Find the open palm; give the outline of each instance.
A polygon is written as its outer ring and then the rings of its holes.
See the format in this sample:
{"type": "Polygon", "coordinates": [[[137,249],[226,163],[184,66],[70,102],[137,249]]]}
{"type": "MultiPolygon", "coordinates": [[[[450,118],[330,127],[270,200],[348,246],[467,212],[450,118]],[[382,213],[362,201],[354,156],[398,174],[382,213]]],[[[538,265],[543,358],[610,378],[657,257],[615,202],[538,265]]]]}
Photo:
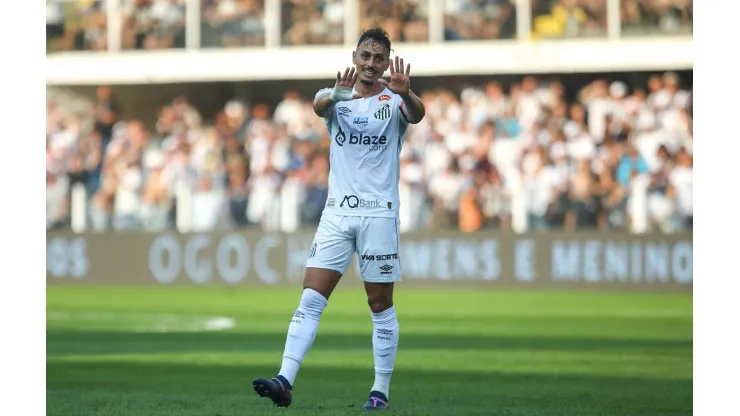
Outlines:
{"type": "Polygon", "coordinates": [[[347,67],[342,75],[341,72],[337,72],[337,77],[334,89],[331,96],[334,101],[349,101],[349,100],[361,98],[362,94],[352,94],[352,90],[356,83],[360,73],[354,68],[347,67]]]}
{"type": "Polygon", "coordinates": [[[389,67],[391,75],[390,82],[380,78],[378,81],[385,86],[395,94],[408,94],[410,90],[410,80],[409,76],[410,70],[410,64],[408,64],[404,71],[404,63],[403,59],[396,56],[394,60],[390,63],[389,67]]]}

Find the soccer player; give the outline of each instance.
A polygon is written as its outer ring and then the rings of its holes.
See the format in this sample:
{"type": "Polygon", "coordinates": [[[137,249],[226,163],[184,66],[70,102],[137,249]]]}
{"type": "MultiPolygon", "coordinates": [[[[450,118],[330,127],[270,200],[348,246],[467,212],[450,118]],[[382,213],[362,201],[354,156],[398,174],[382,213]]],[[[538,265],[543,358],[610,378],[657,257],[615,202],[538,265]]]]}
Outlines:
{"type": "Polygon", "coordinates": [[[277,376],[268,380],[260,378],[253,380],[253,389],[262,397],[269,397],[278,407],[288,407],[292,401],[292,388],[300,365],[314,340],[322,313],[334,289],[350,264],[352,256],[357,253],[373,325],[372,343],[374,355],[375,380],[363,409],[372,410],[388,408],[389,384],[394,366],[399,337],[399,326],[393,302],[394,283],[401,280],[398,221],[399,197],[399,154],[404,143],[408,125],[420,122],[426,113],[421,99],[410,90],[410,63],[404,67],[404,60],[398,57],[390,59],[391,43],[383,28],[365,30],[352,54],[353,67],[337,73],[335,87],[318,90],[312,105],[316,114],[325,119],[331,140],[328,197],[307,260],[301,298],[288,329],[282,364],[277,376]],[[380,78],[390,68],[390,81],[380,78]]]}

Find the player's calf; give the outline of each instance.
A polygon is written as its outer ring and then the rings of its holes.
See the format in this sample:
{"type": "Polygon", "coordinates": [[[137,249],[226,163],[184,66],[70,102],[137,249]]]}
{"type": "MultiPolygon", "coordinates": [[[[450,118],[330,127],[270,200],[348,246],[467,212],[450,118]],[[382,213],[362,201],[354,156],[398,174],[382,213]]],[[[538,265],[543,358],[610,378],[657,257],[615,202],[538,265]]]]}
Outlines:
{"type": "Polygon", "coordinates": [[[371,313],[373,324],[373,330],[372,341],[374,361],[375,377],[371,391],[382,394],[386,401],[389,394],[390,381],[394,368],[399,339],[399,324],[395,312],[395,308],[392,307],[379,313],[371,313]]]}
{"type": "Polygon", "coordinates": [[[307,288],[303,291],[299,305],[295,312],[288,329],[282,364],[278,374],[286,379],[290,384],[294,383],[298,371],[303,359],[310,348],[315,338],[318,328],[321,315],[328,301],[323,295],[312,289],[307,288]]]}
{"type": "Polygon", "coordinates": [[[310,348],[316,335],[321,315],[329,300],[323,294],[308,287],[303,290],[300,301],[289,326],[283,357],[282,364],[277,376],[268,380],[259,377],[253,381],[253,389],[262,398],[268,397],[279,407],[288,407],[292,401],[292,387],[303,359],[310,348]]]}
{"type": "Polygon", "coordinates": [[[376,283],[366,282],[365,285],[373,326],[372,340],[374,360],[375,377],[370,400],[376,402],[373,407],[382,406],[384,401],[387,405],[390,381],[394,368],[399,338],[399,326],[393,303],[393,283],[376,283]]]}

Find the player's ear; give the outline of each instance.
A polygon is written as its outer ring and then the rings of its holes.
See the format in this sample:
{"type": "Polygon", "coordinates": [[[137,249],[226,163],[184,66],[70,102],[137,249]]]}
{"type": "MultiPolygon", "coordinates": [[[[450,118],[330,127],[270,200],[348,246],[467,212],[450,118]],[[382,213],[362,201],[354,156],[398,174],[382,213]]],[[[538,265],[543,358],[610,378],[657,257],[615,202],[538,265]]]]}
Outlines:
{"type": "Polygon", "coordinates": [[[356,61],[356,50],[353,50],[352,53],[352,59],[353,65],[356,61]]]}

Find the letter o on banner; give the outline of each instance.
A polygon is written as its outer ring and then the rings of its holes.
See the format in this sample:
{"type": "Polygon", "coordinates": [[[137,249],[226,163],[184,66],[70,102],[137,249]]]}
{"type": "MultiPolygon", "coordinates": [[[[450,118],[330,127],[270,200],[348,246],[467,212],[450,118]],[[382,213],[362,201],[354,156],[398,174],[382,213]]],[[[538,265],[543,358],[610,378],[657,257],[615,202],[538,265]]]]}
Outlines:
{"type": "Polygon", "coordinates": [[[166,284],[174,282],[178,277],[180,270],[182,261],[181,248],[179,243],[175,237],[170,235],[162,235],[155,238],[149,250],[148,256],[149,270],[152,275],[158,282],[166,284]],[[167,255],[168,259],[165,265],[165,255],[167,255]]]}
{"type": "Polygon", "coordinates": [[[225,282],[232,284],[238,283],[245,279],[248,273],[250,265],[250,255],[248,243],[244,237],[238,234],[229,234],[222,239],[218,246],[216,256],[216,266],[220,275],[225,282]],[[233,251],[236,256],[236,263],[232,267],[231,260],[231,254],[233,251]]]}
{"type": "Polygon", "coordinates": [[[678,284],[690,284],[693,280],[693,244],[688,242],[679,242],[673,247],[672,260],[672,266],[674,278],[678,284]]]}
{"type": "Polygon", "coordinates": [[[268,262],[269,253],[270,249],[274,248],[279,246],[280,242],[279,238],[274,235],[265,235],[256,242],[255,246],[254,261],[253,263],[254,269],[259,279],[264,282],[270,284],[275,284],[280,282],[280,274],[271,268],[268,262]]]}

